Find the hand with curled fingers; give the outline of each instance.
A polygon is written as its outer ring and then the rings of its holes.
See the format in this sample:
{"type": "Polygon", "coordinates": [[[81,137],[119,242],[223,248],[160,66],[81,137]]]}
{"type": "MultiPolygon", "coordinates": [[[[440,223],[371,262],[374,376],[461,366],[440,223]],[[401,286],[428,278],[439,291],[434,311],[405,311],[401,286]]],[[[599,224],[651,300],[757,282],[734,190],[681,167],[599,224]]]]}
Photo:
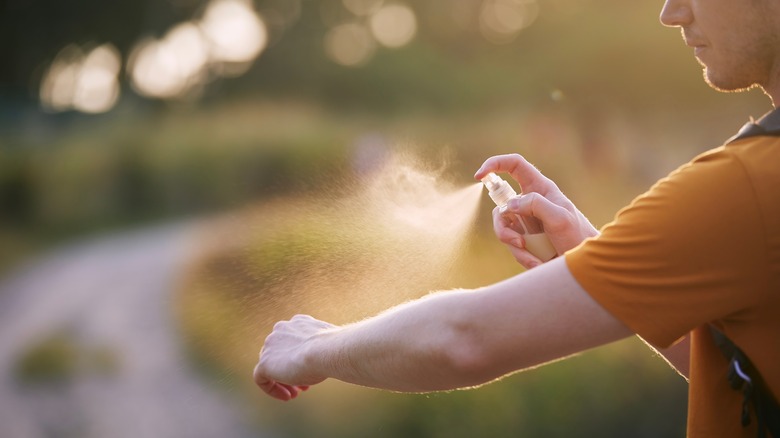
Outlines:
{"type": "Polygon", "coordinates": [[[597,236],[598,232],[588,220],[560,190],[554,182],[545,176],[522,156],[518,154],[508,154],[489,157],[476,173],[475,178],[480,180],[490,173],[508,173],[520,184],[523,193],[509,201],[504,212],[497,206],[493,211],[494,232],[500,241],[506,244],[517,261],[526,268],[533,268],[543,262],[527,250],[523,236],[510,226],[512,221],[506,214],[535,217],[542,222],[545,232],[559,255],[575,247],[588,237],[597,236]]]}
{"type": "Polygon", "coordinates": [[[316,319],[307,315],[297,315],[288,321],[281,321],[276,323],[271,334],[267,337],[259,355],[259,359],[253,373],[254,381],[265,393],[274,398],[285,401],[293,399],[312,385],[322,382],[326,377],[313,367],[311,361],[307,360],[307,354],[313,339],[336,326],[316,319]]]}

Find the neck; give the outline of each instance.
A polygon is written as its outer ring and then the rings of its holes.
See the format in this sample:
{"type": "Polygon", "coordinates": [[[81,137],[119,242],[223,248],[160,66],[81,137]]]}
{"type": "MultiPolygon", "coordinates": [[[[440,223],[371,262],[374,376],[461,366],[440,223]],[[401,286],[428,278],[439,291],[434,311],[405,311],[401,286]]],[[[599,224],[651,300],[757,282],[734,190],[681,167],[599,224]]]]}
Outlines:
{"type": "Polygon", "coordinates": [[[767,95],[770,99],[774,108],[778,108],[780,104],[780,87],[777,86],[773,87],[766,86],[766,87],[762,86],[761,88],[765,95],[767,95]]]}
{"type": "Polygon", "coordinates": [[[772,76],[770,81],[764,89],[765,93],[769,96],[772,101],[774,109],[780,106],[780,68],[774,70],[774,75],[772,76]]]}

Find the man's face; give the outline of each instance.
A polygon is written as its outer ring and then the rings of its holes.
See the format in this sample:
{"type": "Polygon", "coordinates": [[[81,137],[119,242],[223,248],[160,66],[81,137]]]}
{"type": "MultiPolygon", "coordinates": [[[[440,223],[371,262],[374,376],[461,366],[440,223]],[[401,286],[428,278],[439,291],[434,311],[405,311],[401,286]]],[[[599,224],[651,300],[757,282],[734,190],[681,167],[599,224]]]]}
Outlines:
{"type": "Polygon", "coordinates": [[[660,18],[663,25],[680,27],[686,44],[694,49],[694,54],[704,69],[705,80],[714,88],[725,91],[741,90],[757,84],[767,89],[780,82],[780,0],[666,0],[660,18]]]}

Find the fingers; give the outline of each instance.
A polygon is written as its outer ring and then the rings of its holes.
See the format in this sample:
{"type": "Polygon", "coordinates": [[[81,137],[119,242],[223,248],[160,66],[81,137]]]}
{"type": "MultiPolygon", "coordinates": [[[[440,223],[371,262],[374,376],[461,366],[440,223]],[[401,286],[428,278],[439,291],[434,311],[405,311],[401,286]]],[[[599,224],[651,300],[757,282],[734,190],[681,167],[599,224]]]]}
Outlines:
{"type": "Polygon", "coordinates": [[[253,374],[253,378],[258,387],[271,397],[284,401],[290,400],[295,397],[289,387],[269,379],[264,376],[260,370],[260,365],[258,364],[254,369],[253,374]]]}
{"type": "Polygon", "coordinates": [[[260,363],[254,369],[253,374],[253,378],[258,387],[271,397],[284,401],[288,401],[296,398],[302,391],[306,391],[310,388],[308,385],[302,386],[298,386],[285,384],[268,379],[263,374],[260,369],[260,363]]]}
{"type": "Polygon", "coordinates": [[[494,231],[498,239],[505,244],[506,244],[514,258],[525,268],[530,269],[541,264],[541,260],[525,249],[525,241],[522,235],[513,229],[512,220],[505,215],[500,208],[496,207],[493,211],[494,225],[494,231]]]}
{"type": "Polygon", "coordinates": [[[555,184],[545,176],[522,156],[518,154],[508,154],[489,157],[475,174],[475,178],[480,180],[486,176],[489,172],[500,173],[509,173],[520,185],[524,192],[537,192],[543,194],[556,188],[555,184]]]}
{"type": "Polygon", "coordinates": [[[326,378],[313,373],[317,370],[306,366],[306,362],[301,357],[303,345],[319,332],[336,326],[306,315],[296,315],[287,321],[280,321],[275,324],[271,333],[267,336],[259,354],[258,362],[253,371],[253,377],[255,384],[271,397],[285,401],[296,398],[301,392],[308,390],[310,384],[317,384],[326,378]],[[301,384],[282,383],[291,382],[301,384]]]}
{"type": "Polygon", "coordinates": [[[505,244],[519,248],[524,248],[524,241],[521,234],[513,228],[512,222],[508,216],[504,215],[499,207],[493,209],[493,224],[494,232],[499,241],[505,244]]]}
{"type": "Polygon", "coordinates": [[[525,269],[531,269],[542,264],[543,262],[542,260],[535,256],[524,248],[520,248],[510,245],[508,247],[511,253],[518,263],[522,265],[525,269]]]}
{"type": "Polygon", "coordinates": [[[581,219],[582,215],[575,210],[574,212],[536,193],[528,193],[511,199],[507,204],[506,213],[524,216],[533,216],[540,220],[549,239],[558,254],[562,254],[580,244],[584,239],[599,234],[586,219],[581,219]]]}
{"type": "Polygon", "coordinates": [[[556,234],[560,231],[574,228],[576,219],[572,217],[571,213],[566,209],[554,203],[545,197],[537,193],[528,193],[511,199],[507,204],[507,211],[523,216],[527,216],[535,217],[542,221],[545,231],[549,234],[556,234]]]}

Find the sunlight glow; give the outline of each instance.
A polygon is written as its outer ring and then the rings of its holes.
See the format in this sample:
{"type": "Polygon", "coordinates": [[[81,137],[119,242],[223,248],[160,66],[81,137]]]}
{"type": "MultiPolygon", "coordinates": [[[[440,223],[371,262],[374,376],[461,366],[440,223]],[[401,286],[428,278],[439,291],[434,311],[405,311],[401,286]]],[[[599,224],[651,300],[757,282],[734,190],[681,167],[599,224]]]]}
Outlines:
{"type": "Polygon", "coordinates": [[[40,97],[43,105],[48,109],[55,111],[65,111],[71,107],[72,98],[78,73],[78,69],[77,64],[83,55],[78,47],[71,45],[62,49],[50,66],[43,79],[40,91],[40,97]]]}
{"type": "Polygon", "coordinates": [[[210,79],[210,75],[233,76],[244,73],[267,45],[267,29],[259,15],[252,9],[251,4],[241,0],[213,0],[206,9],[201,20],[183,23],[174,27],[160,40],[149,38],[138,43],[131,53],[128,68],[132,86],[140,95],[164,99],[185,97],[200,89],[210,79]]]}
{"type": "Polygon", "coordinates": [[[105,44],[95,48],[85,55],[81,49],[72,45],[61,50],[44,76],[40,91],[40,97],[44,107],[53,111],[64,111],[72,109],[88,113],[101,113],[110,110],[116,103],[120,93],[119,89],[118,76],[121,65],[120,54],[112,44],[105,44]]]}
{"type": "Polygon", "coordinates": [[[77,81],[73,101],[74,108],[80,111],[90,113],[100,113],[110,110],[115,104],[119,95],[119,86],[117,76],[120,70],[121,64],[119,52],[113,45],[107,44],[96,48],[88,54],[82,66],[77,81]]]}
{"type": "Polygon", "coordinates": [[[178,96],[200,81],[204,75],[208,60],[208,46],[199,29],[193,23],[183,23],[170,30],[162,40],[147,40],[138,44],[131,55],[128,68],[131,78],[131,83],[140,94],[150,97],[168,98],[178,96]]]}
{"type": "Polygon", "coordinates": [[[510,42],[515,39],[519,32],[532,24],[538,16],[539,12],[539,6],[536,0],[485,0],[482,5],[479,17],[480,30],[483,36],[489,41],[496,44],[501,44],[510,42]]]}
{"type": "Polygon", "coordinates": [[[161,41],[148,40],[138,44],[136,48],[130,57],[129,70],[132,85],[137,92],[148,97],[168,98],[177,96],[185,92],[189,79],[183,76],[177,54],[168,46],[161,41]]]}
{"type": "Polygon", "coordinates": [[[208,44],[199,29],[192,23],[188,22],[179,25],[170,30],[165,39],[168,47],[171,51],[177,54],[178,68],[181,75],[190,78],[195,78],[202,74],[209,61],[208,44]]]}
{"type": "Polygon", "coordinates": [[[374,53],[376,49],[376,44],[370,33],[366,27],[357,23],[349,23],[337,26],[329,30],[325,37],[325,51],[329,58],[335,62],[344,66],[360,66],[366,63],[374,53]]]}
{"type": "Polygon", "coordinates": [[[385,6],[380,9],[371,17],[370,24],[371,31],[378,42],[387,47],[396,48],[401,47],[409,43],[415,36],[417,29],[417,21],[414,12],[407,6],[399,4],[395,4],[385,6]]]}
{"type": "Polygon", "coordinates": [[[240,0],[216,0],[210,3],[200,24],[203,33],[211,44],[211,61],[244,63],[253,61],[267,45],[267,32],[264,23],[253,9],[250,3],[240,0]]]}

